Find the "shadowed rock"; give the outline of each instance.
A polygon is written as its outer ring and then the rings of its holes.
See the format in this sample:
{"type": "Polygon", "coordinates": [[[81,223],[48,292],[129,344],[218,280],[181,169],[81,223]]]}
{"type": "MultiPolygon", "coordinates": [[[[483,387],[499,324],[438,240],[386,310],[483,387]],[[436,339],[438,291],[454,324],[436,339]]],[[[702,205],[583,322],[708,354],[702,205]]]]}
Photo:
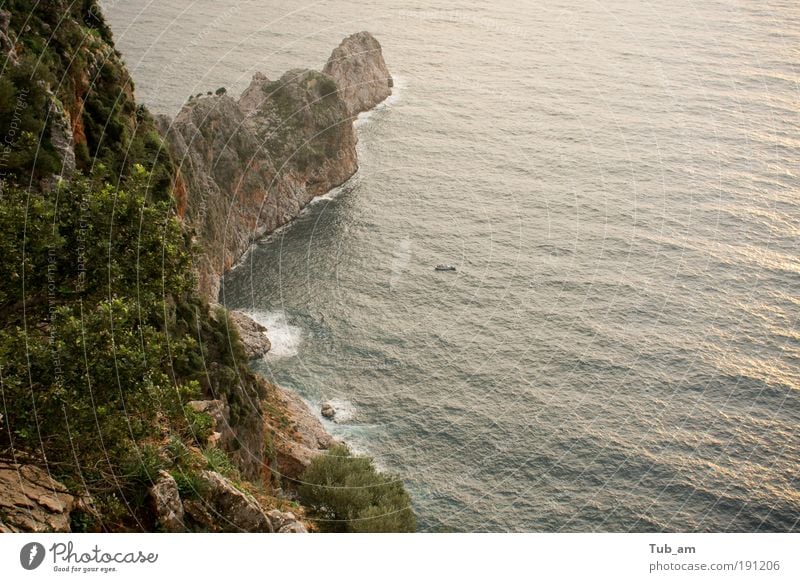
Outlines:
{"type": "Polygon", "coordinates": [[[273,533],[274,529],[268,516],[254,498],[240,490],[229,480],[218,473],[211,471],[203,471],[200,476],[204,484],[204,490],[202,499],[185,500],[184,505],[185,514],[195,526],[210,532],[236,532],[273,533]]]}

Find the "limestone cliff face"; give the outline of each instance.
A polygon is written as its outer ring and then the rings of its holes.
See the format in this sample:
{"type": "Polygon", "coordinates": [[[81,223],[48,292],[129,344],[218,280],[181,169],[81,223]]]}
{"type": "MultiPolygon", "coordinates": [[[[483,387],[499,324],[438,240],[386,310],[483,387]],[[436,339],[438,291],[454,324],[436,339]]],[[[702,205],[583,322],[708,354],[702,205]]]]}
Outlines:
{"type": "Polygon", "coordinates": [[[345,38],[332,53],[322,72],[332,77],[339,87],[340,95],[347,106],[351,117],[370,109],[390,96],[393,82],[383,58],[381,45],[369,32],[363,31],[345,38]]]}
{"type": "Polygon", "coordinates": [[[273,82],[259,72],[238,100],[226,95],[202,97],[190,100],[171,123],[163,118],[158,121],[180,173],[175,195],[186,223],[193,228],[200,251],[196,262],[200,291],[212,302],[218,297],[220,276],[231,268],[253,242],[291,220],[314,198],[343,183],[357,171],[356,136],[352,123],[353,114],[372,106],[389,95],[388,74],[378,43],[367,32],[344,39],[325,68],[349,86],[345,89],[328,74],[304,69],[291,70],[273,82]]]}

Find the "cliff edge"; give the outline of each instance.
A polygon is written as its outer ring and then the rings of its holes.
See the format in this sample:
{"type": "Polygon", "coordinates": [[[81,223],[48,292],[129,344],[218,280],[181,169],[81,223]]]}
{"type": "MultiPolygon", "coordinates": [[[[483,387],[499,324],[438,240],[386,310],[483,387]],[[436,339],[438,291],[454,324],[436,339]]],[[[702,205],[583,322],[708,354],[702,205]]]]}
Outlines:
{"type": "Polygon", "coordinates": [[[217,300],[221,276],[235,264],[253,242],[293,219],[314,198],[342,184],[357,171],[356,134],[352,123],[354,115],[376,105],[391,93],[391,80],[378,42],[366,31],[347,37],[333,52],[323,72],[304,69],[290,70],[274,82],[259,72],[237,100],[220,90],[214,95],[198,96],[189,100],[173,121],[160,117],[159,126],[179,171],[174,192],[180,215],[194,231],[195,241],[200,248],[195,264],[200,292],[212,302],[217,300]]]}

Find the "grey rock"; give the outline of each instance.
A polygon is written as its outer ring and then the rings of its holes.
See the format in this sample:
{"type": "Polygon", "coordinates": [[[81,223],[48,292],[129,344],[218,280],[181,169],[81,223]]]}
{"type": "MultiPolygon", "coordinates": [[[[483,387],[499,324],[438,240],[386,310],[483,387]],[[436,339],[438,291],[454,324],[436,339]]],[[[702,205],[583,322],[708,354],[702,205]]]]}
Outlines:
{"type": "Polygon", "coordinates": [[[390,96],[393,81],[384,60],[380,43],[368,32],[363,31],[345,38],[338,47],[334,49],[323,70],[328,75],[333,78],[339,88],[339,93],[346,105],[351,116],[370,109],[390,96]]]}
{"type": "Polygon", "coordinates": [[[9,12],[4,10],[0,10],[0,53],[4,56],[3,61],[8,61],[8,64],[17,64],[18,56],[15,49],[15,44],[9,29],[11,16],[9,12]]]}
{"type": "Polygon", "coordinates": [[[329,402],[324,402],[321,408],[321,413],[324,417],[329,419],[333,419],[336,413],[334,406],[329,402]]]}
{"type": "Polygon", "coordinates": [[[184,509],[175,479],[165,471],[161,470],[157,480],[149,490],[149,496],[152,508],[156,516],[157,525],[166,532],[178,532],[185,531],[184,518],[184,509]]]}
{"type": "Polygon", "coordinates": [[[298,520],[294,514],[290,512],[282,512],[276,509],[266,512],[276,533],[308,533],[308,531],[304,524],[298,520]]]}
{"type": "Polygon", "coordinates": [[[271,349],[271,344],[266,334],[267,328],[255,321],[243,312],[237,311],[229,311],[230,320],[235,327],[244,346],[246,354],[249,359],[255,359],[263,357],[271,349]]]}
{"type": "Polygon", "coordinates": [[[61,177],[65,179],[70,178],[75,171],[76,167],[76,163],[72,125],[70,116],[54,93],[48,91],[48,95],[50,99],[50,116],[51,122],[50,140],[58,155],[62,163],[61,177]]]}
{"type": "Polygon", "coordinates": [[[200,476],[205,485],[203,498],[198,500],[188,500],[184,502],[185,515],[199,528],[211,532],[251,532],[270,533],[274,532],[271,520],[255,499],[237,488],[230,480],[216,472],[210,471],[203,471],[200,476]]]}

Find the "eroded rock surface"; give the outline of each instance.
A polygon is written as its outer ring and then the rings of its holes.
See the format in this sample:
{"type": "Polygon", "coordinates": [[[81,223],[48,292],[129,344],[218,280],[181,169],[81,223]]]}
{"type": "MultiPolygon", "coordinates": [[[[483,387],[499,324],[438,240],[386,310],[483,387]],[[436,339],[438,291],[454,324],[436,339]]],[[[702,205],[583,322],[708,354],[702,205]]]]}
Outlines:
{"type": "Polygon", "coordinates": [[[246,314],[239,311],[229,311],[230,320],[236,328],[239,336],[244,346],[246,354],[249,359],[255,359],[263,357],[271,349],[271,343],[267,336],[267,328],[254,320],[246,314]]]}
{"type": "Polygon", "coordinates": [[[184,501],[185,516],[197,527],[208,532],[243,532],[270,533],[274,531],[270,519],[255,499],[239,489],[228,479],[217,472],[204,471],[200,474],[204,484],[203,497],[184,501]]]}
{"type": "Polygon", "coordinates": [[[362,32],[348,37],[333,52],[323,72],[297,68],[272,81],[258,72],[238,100],[226,94],[190,99],[173,121],[160,116],[157,123],[179,168],[174,190],[179,212],[186,223],[193,228],[201,251],[195,262],[199,289],[211,301],[217,301],[221,276],[234,265],[253,242],[293,219],[314,198],[342,184],[357,171],[356,136],[352,121],[354,115],[377,104],[390,94],[390,78],[378,42],[368,33],[362,32]]]}
{"type": "Polygon", "coordinates": [[[168,473],[162,470],[153,486],[149,489],[149,496],[152,508],[156,517],[156,523],[164,532],[178,532],[185,531],[184,518],[184,508],[175,479],[168,473]]]}
{"type": "Polygon", "coordinates": [[[338,443],[325,429],[321,422],[313,413],[299,395],[271,384],[270,398],[275,402],[285,411],[286,416],[291,422],[291,427],[277,427],[267,424],[266,429],[275,435],[273,445],[277,462],[277,469],[281,477],[290,481],[297,480],[315,456],[323,453],[334,444],[338,443]]]}
{"type": "Polygon", "coordinates": [[[369,110],[390,96],[392,91],[393,81],[384,60],[380,43],[369,32],[363,31],[345,38],[332,53],[322,71],[328,75],[337,83],[340,95],[345,103],[351,116],[369,110]]]}
{"type": "Polygon", "coordinates": [[[276,509],[266,512],[276,533],[307,533],[307,529],[303,523],[291,512],[282,512],[276,509]]]}
{"type": "Polygon", "coordinates": [[[13,532],[70,532],[70,513],[75,506],[76,498],[68,492],[65,486],[51,478],[44,469],[37,466],[6,461],[0,461],[0,531],[13,532]]]}

